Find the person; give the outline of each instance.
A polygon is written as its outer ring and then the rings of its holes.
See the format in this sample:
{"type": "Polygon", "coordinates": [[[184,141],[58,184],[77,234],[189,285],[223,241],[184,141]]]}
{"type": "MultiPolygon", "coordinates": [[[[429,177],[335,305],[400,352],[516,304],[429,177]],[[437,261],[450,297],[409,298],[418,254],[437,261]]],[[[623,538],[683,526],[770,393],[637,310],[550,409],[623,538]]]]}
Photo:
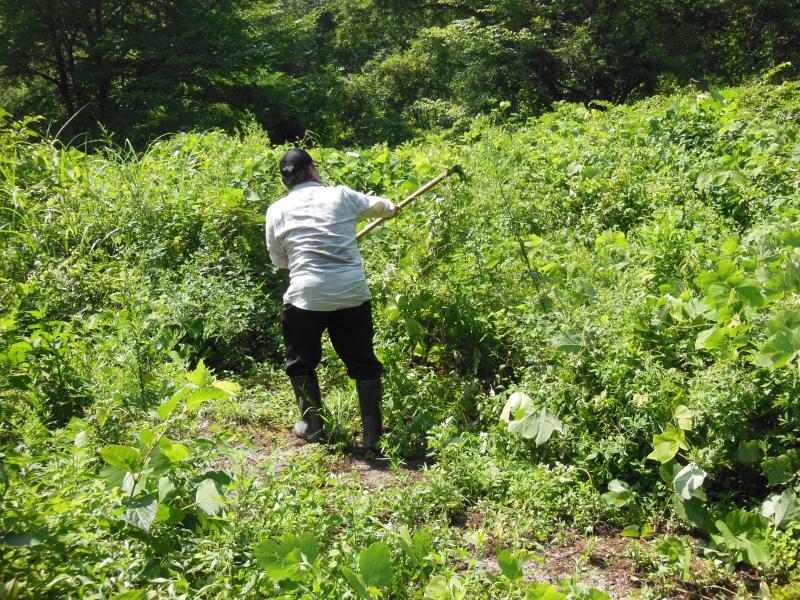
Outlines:
{"type": "Polygon", "coordinates": [[[382,431],[381,403],[382,393],[381,375],[384,368],[374,353],[371,297],[356,240],[356,223],[365,218],[392,218],[396,212],[396,206],[387,199],[358,192],[342,185],[324,186],[316,164],[305,150],[295,147],[284,154],[279,164],[282,181],[289,190],[289,194],[269,206],[266,215],[266,240],[271,260],[276,267],[290,269],[290,283],[284,295],[281,322],[287,357],[285,369],[298,402],[301,418],[292,429],[296,436],[311,441],[319,441],[324,426],[320,414],[322,404],[316,368],[321,358],[322,333],[327,330],[334,350],[346,366],[348,377],[355,379],[362,422],[363,445],[367,450],[376,450],[382,431]]]}

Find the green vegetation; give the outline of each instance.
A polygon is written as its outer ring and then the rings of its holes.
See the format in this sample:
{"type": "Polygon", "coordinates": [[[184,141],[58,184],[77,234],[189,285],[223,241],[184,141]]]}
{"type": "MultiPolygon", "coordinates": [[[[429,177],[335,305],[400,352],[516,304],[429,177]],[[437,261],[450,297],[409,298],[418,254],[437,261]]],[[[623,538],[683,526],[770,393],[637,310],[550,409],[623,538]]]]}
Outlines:
{"type": "Polygon", "coordinates": [[[800,573],[798,353],[800,344],[800,83],[768,84],[774,73],[749,86],[650,98],[631,105],[558,103],[539,118],[509,120],[506,107],[414,141],[359,150],[313,149],[326,179],[398,198],[456,161],[470,175],[466,183],[451,179],[362,243],[376,308],[379,352],[386,366],[387,466],[374,481],[347,468],[357,412],[354,390],[328,348],[321,375],[332,436],[325,445],[296,448],[281,433],[294,417],[281,362],[277,317],[286,277],[268,265],[262,235],[264,208],[283,194],[274,165],[282,152],[255,125],[233,136],[216,130],[167,136],[140,153],[110,144],[91,155],[32,134],[33,122],[3,118],[0,134],[0,395],[0,597],[16,598],[317,598],[605,598],[583,580],[603,536],[630,538],[623,552],[638,581],[625,591],[640,598],[756,593],[759,583],[788,598],[800,573]],[[538,555],[585,538],[564,581],[551,585],[530,573],[538,555]]]}
{"type": "Polygon", "coordinates": [[[526,0],[183,0],[67,0],[20,3],[14,0],[0,0],[0,105],[17,115],[42,114],[52,121],[51,132],[61,131],[60,139],[84,142],[114,134],[117,144],[129,138],[140,149],[155,136],[180,130],[222,128],[231,133],[244,123],[257,122],[275,141],[294,140],[310,132],[327,145],[393,143],[411,138],[416,132],[468,126],[471,118],[508,102],[510,111],[527,117],[547,111],[554,101],[586,102],[600,99],[620,104],[691,83],[741,82],[784,61],[800,64],[800,8],[795,0],[673,0],[669,2],[552,0],[543,3],[526,0]]]}

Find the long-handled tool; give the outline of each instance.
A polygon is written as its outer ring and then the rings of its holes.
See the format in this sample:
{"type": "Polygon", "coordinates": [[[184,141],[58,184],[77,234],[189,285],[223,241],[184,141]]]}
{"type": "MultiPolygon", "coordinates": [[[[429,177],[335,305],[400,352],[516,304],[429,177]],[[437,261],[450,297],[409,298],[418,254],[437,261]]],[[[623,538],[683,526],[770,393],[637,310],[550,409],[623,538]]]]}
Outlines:
{"type": "MultiPolygon", "coordinates": [[[[458,174],[464,181],[466,177],[460,165],[454,165],[422,186],[406,198],[396,205],[397,211],[395,215],[404,207],[420,196],[434,187],[448,177],[454,174],[458,174]]],[[[361,238],[387,220],[386,218],[381,218],[369,224],[357,234],[356,239],[361,238]]]]}

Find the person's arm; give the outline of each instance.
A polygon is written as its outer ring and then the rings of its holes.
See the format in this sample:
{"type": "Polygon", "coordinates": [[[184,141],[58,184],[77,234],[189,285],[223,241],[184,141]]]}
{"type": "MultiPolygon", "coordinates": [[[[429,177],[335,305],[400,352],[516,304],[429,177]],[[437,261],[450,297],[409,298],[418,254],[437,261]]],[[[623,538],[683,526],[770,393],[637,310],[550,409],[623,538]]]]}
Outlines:
{"type": "Polygon", "coordinates": [[[275,231],[274,224],[270,218],[269,212],[267,213],[266,220],[266,241],[271,261],[277,268],[288,268],[288,257],[284,249],[275,236],[275,231]]]}
{"type": "Polygon", "coordinates": [[[345,192],[353,205],[360,219],[367,218],[391,218],[395,216],[396,212],[396,206],[390,201],[381,197],[368,195],[345,187],[345,192]]]}

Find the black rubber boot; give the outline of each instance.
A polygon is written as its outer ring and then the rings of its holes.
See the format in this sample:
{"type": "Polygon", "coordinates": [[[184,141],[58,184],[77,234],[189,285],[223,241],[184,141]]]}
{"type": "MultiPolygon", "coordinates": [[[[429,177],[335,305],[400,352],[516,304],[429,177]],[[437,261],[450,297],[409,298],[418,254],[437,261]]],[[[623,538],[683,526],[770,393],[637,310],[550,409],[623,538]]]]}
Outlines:
{"type": "Polygon", "coordinates": [[[379,440],[382,434],[382,419],[380,406],[382,397],[382,389],[381,380],[357,380],[356,385],[359,401],[362,422],[363,444],[365,449],[373,451],[377,450],[379,440]]]}
{"type": "Polygon", "coordinates": [[[302,420],[295,423],[293,430],[294,436],[313,442],[319,441],[322,434],[323,423],[319,413],[321,406],[321,397],[318,380],[314,372],[307,375],[291,377],[291,382],[298,404],[302,420]]]}

